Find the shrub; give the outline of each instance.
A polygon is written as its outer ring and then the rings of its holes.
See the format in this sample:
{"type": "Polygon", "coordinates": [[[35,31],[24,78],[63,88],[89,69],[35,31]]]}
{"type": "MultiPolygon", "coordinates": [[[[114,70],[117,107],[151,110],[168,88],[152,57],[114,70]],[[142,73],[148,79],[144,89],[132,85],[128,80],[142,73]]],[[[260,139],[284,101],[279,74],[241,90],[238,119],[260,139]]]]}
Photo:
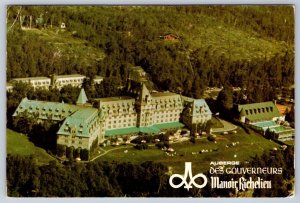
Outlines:
{"type": "Polygon", "coordinates": [[[77,148],[74,152],[74,158],[80,157],[80,154],[81,148],[77,148]]]}
{"type": "Polygon", "coordinates": [[[57,155],[60,157],[64,156],[65,154],[66,156],[66,147],[67,146],[58,144],[57,147],[57,155]]]}
{"type": "Polygon", "coordinates": [[[71,147],[67,147],[66,150],[66,157],[70,159],[71,160],[73,160],[74,156],[74,148],[72,145],[71,147]]]}
{"type": "Polygon", "coordinates": [[[87,160],[85,161],[89,160],[89,150],[85,149],[82,149],[80,153],[80,156],[81,160],[87,160]]]}
{"type": "Polygon", "coordinates": [[[143,144],[139,144],[135,145],[135,148],[139,150],[144,150],[148,149],[148,145],[145,143],[141,143],[143,144]]]}
{"type": "Polygon", "coordinates": [[[195,144],[196,142],[196,140],[194,136],[193,135],[190,139],[191,142],[195,144]]]}
{"type": "Polygon", "coordinates": [[[209,135],[207,138],[208,140],[213,142],[217,139],[212,135],[209,135]]]}
{"type": "Polygon", "coordinates": [[[162,142],[158,142],[158,144],[157,142],[155,146],[160,149],[164,147],[164,143],[162,142]]]}

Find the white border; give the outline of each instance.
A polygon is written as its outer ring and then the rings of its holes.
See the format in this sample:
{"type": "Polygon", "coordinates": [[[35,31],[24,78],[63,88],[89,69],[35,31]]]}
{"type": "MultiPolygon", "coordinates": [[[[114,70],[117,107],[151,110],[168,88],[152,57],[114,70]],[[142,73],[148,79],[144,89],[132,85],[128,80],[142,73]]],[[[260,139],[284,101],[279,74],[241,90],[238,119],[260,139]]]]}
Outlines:
{"type": "MultiPolygon", "coordinates": [[[[0,52],[0,100],[1,98],[0,107],[1,111],[0,120],[0,155],[0,202],[37,202],[44,201],[48,203],[53,201],[62,202],[70,201],[79,202],[85,201],[94,202],[107,202],[111,203],[118,202],[154,202],[167,202],[171,201],[176,203],[179,202],[194,202],[203,201],[215,203],[216,202],[265,202],[270,202],[274,203],[279,202],[299,202],[299,173],[297,172],[300,168],[299,163],[298,156],[300,149],[295,148],[296,163],[296,182],[295,187],[296,189],[294,198],[212,198],[134,198],[56,198],[11,198],[6,196],[6,114],[6,6],[10,4],[21,5],[39,4],[43,5],[58,4],[79,4],[83,5],[92,4],[102,5],[121,4],[125,5],[136,4],[165,4],[169,5],[174,4],[252,4],[286,4],[295,5],[295,32],[295,81],[296,89],[297,91],[300,84],[300,73],[298,70],[300,67],[299,43],[300,15],[298,9],[300,5],[300,1],[294,0],[230,0],[167,0],[112,0],[108,1],[102,0],[87,0],[83,1],[75,0],[24,0],[1,0],[0,3],[0,39],[0,43],[1,47],[0,52]]],[[[298,136],[298,127],[300,124],[298,118],[300,116],[298,100],[300,99],[300,94],[296,93],[295,97],[296,107],[296,142],[295,146],[298,146],[299,139],[298,136]]]]}

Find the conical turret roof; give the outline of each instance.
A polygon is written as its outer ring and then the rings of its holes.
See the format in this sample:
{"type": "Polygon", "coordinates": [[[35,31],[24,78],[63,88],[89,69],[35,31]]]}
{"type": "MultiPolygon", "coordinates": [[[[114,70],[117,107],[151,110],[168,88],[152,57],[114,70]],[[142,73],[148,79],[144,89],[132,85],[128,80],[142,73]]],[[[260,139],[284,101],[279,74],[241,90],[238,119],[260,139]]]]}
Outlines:
{"type": "Polygon", "coordinates": [[[82,88],[78,97],[76,104],[83,104],[87,103],[88,99],[86,95],[85,90],[82,88]]]}

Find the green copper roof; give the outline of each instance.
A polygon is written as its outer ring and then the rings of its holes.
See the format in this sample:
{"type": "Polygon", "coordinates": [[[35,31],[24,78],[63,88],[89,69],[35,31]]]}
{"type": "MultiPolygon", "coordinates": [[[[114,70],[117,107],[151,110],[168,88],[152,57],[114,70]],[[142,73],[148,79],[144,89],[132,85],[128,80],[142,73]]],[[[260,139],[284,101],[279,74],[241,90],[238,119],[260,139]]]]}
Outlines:
{"type": "Polygon", "coordinates": [[[277,108],[273,102],[269,101],[270,102],[265,102],[248,104],[238,105],[238,109],[240,113],[241,116],[244,116],[243,115],[252,122],[256,122],[268,120],[271,120],[275,117],[279,117],[281,116],[280,113],[277,108]]]}
{"type": "Polygon", "coordinates": [[[193,116],[197,115],[206,114],[212,114],[205,100],[203,99],[194,99],[193,106],[193,116]]]}
{"type": "Polygon", "coordinates": [[[185,125],[179,122],[170,122],[168,123],[163,123],[154,125],[154,127],[155,127],[161,130],[162,129],[177,128],[185,127],[183,126],[185,125]]]}
{"type": "Polygon", "coordinates": [[[85,92],[83,88],[82,88],[78,97],[76,104],[83,104],[87,103],[88,100],[85,92]]]}
{"type": "MultiPolygon", "coordinates": [[[[90,131],[95,122],[98,117],[98,110],[95,108],[82,108],[70,116],[66,118],[62,125],[57,133],[57,134],[62,135],[69,135],[73,134],[80,137],[89,137],[91,133],[90,131]]],[[[96,128],[100,126],[96,126],[94,129],[96,128]]]]}
{"type": "Polygon", "coordinates": [[[184,126],[185,125],[179,122],[172,122],[168,123],[156,124],[152,126],[142,127],[137,127],[123,128],[110,130],[106,130],[105,135],[105,136],[109,136],[122,135],[131,134],[140,132],[145,133],[158,133],[163,129],[175,128],[179,128],[184,126]]]}
{"type": "Polygon", "coordinates": [[[135,127],[132,127],[128,128],[124,128],[118,129],[108,130],[105,132],[105,136],[111,136],[120,135],[124,135],[128,134],[137,133],[139,132],[139,128],[135,127]]]}
{"type": "Polygon", "coordinates": [[[56,102],[49,102],[43,101],[29,100],[25,97],[26,98],[23,98],[13,115],[14,116],[20,115],[21,113],[26,112],[40,119],[44,119],[57,120],[57,121],[65,119],[68,116],[72,114],[80,108],[79,106],[68,104],[56,102]]]}

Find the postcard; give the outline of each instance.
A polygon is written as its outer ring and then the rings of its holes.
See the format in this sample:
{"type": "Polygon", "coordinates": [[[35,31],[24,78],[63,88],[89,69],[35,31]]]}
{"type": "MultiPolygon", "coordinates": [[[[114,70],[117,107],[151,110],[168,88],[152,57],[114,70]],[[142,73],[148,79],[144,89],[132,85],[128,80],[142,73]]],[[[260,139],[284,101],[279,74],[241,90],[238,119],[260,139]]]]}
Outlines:
{"type": "Polygon", "coordinates": [[[294,141],[295,135],[295,83],[294,79],[295,65],[295,14],[293,5],[119,5],[110,6],[40,5],[8,5],[6,26],[7,46],[6,89],[7,93],[6,130],[7,147],[6,164],[7,196],[12,197],[191,197],[195,198],[212,197],[293,197],[295,193],[294,141]]]}

